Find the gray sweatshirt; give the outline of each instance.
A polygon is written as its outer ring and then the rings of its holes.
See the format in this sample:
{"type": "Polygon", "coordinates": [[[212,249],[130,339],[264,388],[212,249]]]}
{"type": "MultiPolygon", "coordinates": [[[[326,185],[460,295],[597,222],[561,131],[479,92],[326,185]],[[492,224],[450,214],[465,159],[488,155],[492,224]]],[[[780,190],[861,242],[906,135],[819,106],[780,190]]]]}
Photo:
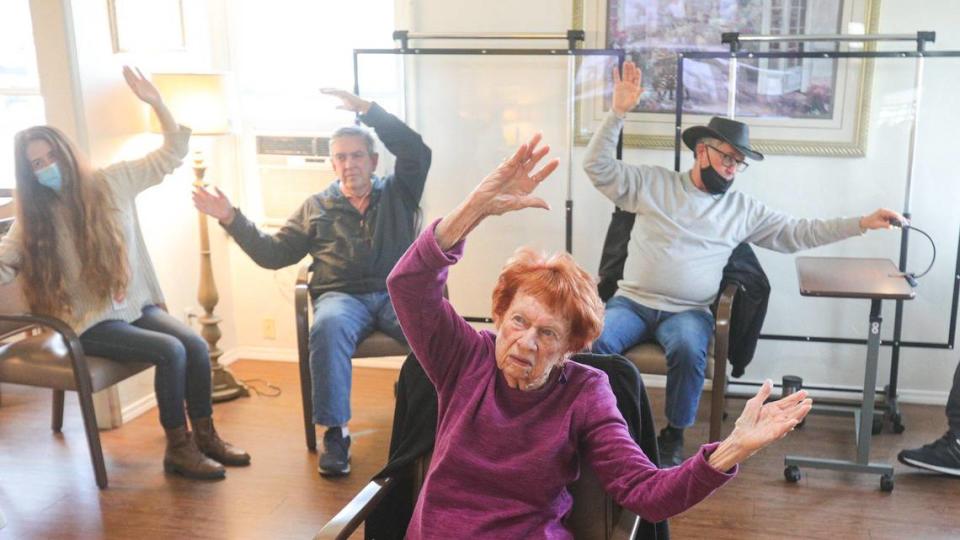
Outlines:
{"type": "Polygon", "coordinates": [[[693,183],[689,172],[680,173],[658,166],[633,166],[614,158],[614,150],[623,121],[611,111],[589,143],[583,167],[596,188],[621,209],[638,214],[629,240],[623,278],[618,284],[618,294],[651,308],[673,312],[695,309],[708,309],[717,296],[723,270],[734,248],[744,242],[787,253],[819,246],[862,234],[858,217],[827,219],[798,219],[772,210],[754,198],[734,190],[718,197],[699,190],[693,183]]]}
{"type": "MultiPolygon", "coordinates": [[[[94,176],[109,184],[120,215],[120,223],[126,246],[131,275],[124,299],[116,302],[97,299],[80,278],[81,268],[72,227],[66,220],[63,212],[52,213],[57,233],[57,243],[66,289],[71,295],[72,315],[64,319],[78,334],[104,320],[117,320],[132,322],[141,317],[144,306],[164,303],[163,295],[141,232],[135,201],[137,195],[144,190],[161,182],[163,178],[180,166],[187,152],[191,130],[180,125],[178,132],[164,133],[164,145],[141,159],[116,163],[99,171],[94,176]]],[[[18,275],[22,262],[23,244],[19,225],[15,222],[8,233],[0,241],[0,283],[5,284],[14,280],[18,275]]]]}

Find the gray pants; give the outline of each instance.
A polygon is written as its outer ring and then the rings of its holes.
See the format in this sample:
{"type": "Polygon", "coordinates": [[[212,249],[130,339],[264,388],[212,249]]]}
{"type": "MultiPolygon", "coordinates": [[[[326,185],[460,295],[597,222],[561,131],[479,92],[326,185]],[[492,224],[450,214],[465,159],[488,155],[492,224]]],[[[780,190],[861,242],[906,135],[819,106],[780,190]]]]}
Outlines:
{"type": "Polygon", "coordinates": [[[960,363],[959,361],[954,376],[953,384],[949,396],[946,408],[946,412],[948,419],[949,427],[953,434],[960,438],[960,363]]]}

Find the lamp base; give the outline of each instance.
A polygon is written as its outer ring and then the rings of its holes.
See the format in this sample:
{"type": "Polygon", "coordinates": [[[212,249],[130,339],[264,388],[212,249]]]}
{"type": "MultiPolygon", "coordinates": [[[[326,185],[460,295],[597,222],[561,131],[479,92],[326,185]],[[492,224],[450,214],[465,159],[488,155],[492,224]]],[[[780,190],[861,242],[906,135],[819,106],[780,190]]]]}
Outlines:
{"type": "Polygon", "coordinates": [[[246,385],[236,380],[235,376],[226,368],[216,363],[212,370],[212,401],[215,403],[227,401],[241,397],[250,397],[250,392],[246,385]]]}

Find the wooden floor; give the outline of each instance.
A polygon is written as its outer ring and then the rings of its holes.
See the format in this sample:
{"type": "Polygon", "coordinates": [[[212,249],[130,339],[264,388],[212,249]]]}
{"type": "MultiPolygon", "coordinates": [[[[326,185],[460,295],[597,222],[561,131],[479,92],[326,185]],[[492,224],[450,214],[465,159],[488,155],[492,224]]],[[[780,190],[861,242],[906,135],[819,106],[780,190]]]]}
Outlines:
{"type": "MultiPolygon", "coordinates": [[[[97,490],[74,396],[68,396],[63,434],[54,434],[49,430],[50,392],[4,384],[0,409],[0,508],[8,520],[0,538],[83,538],[152,539],[156,538],[309,539],[354,494],[385,461],[393,410],[392,385],[397,372],[374,369],[354,370],[353,472],[347,479],[325,480],[316,474],[316,455],[305,450],[295,363],[240,361],[231,366],[240,377],[266,379],[284,389],[280,398],[253,397],[217,405],[215,415],[220,433],[252,453],[252,467],[229,470],[226,481],[198,482],[165,475],[162,470],[163,436],[154,410],[118,429],[101,433],[110,481],[108,490],[97,490]]],[[[805,428],[749,460],[738,478],[699,506],[671,520],[673,538],[716,538],[919,539],[960,538],[960,480],[919,473],[896,464],[896,490],[891,494],[880,492],[878,477],[808,470],[799,484],[789,484],[782,479],[783,457],[787,453],[841,458],[852,457],[850,420],[812,416],[805,428]]],[[[884,434],[874,437],[873,461],[894,462],[899,448],[917,446],[940,436],[946,427],[941,407],[904,406],[907,430],[903,435],[884,434]]],[[[703,416],[688,434],[688,447],[705,440],[707,420],[703,416]]],[[[662,389],[652,389],[655,409],[662,410],[662,389]]],[[[743,403],[734,401],[728,409],[739,410],[743,403]]]]}

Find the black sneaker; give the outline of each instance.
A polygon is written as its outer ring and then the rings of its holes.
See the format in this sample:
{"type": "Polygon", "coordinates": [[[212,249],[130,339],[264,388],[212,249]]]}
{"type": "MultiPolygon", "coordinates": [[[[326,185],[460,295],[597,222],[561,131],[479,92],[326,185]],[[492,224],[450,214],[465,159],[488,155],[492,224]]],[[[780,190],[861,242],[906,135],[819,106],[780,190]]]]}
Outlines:
{"type": "Polygon", "coordinates": [[[657,441],[661,467],[668,467],[679,466],[683,460],[683,431],[667,427],[660,431],[657,441]]]}
{"type": "Polygon", "coordinates": [[[349,474],[350,470],[350,455],[349,450],[351,441],[349,436],[343,437],[341,427],[333,427],[327,429],[324,435],[323,446],[323,451],[319,458],[318,471],[323,476],[343,476],[349,474]]]}
{"type": "Polygon", "coordinates": [[[944,474],[960,477],[960,438],[948,431],[944,436],[937,440],[920,448],[901,451],[898,455],[898,460],[903,464],[944,474]]]}

